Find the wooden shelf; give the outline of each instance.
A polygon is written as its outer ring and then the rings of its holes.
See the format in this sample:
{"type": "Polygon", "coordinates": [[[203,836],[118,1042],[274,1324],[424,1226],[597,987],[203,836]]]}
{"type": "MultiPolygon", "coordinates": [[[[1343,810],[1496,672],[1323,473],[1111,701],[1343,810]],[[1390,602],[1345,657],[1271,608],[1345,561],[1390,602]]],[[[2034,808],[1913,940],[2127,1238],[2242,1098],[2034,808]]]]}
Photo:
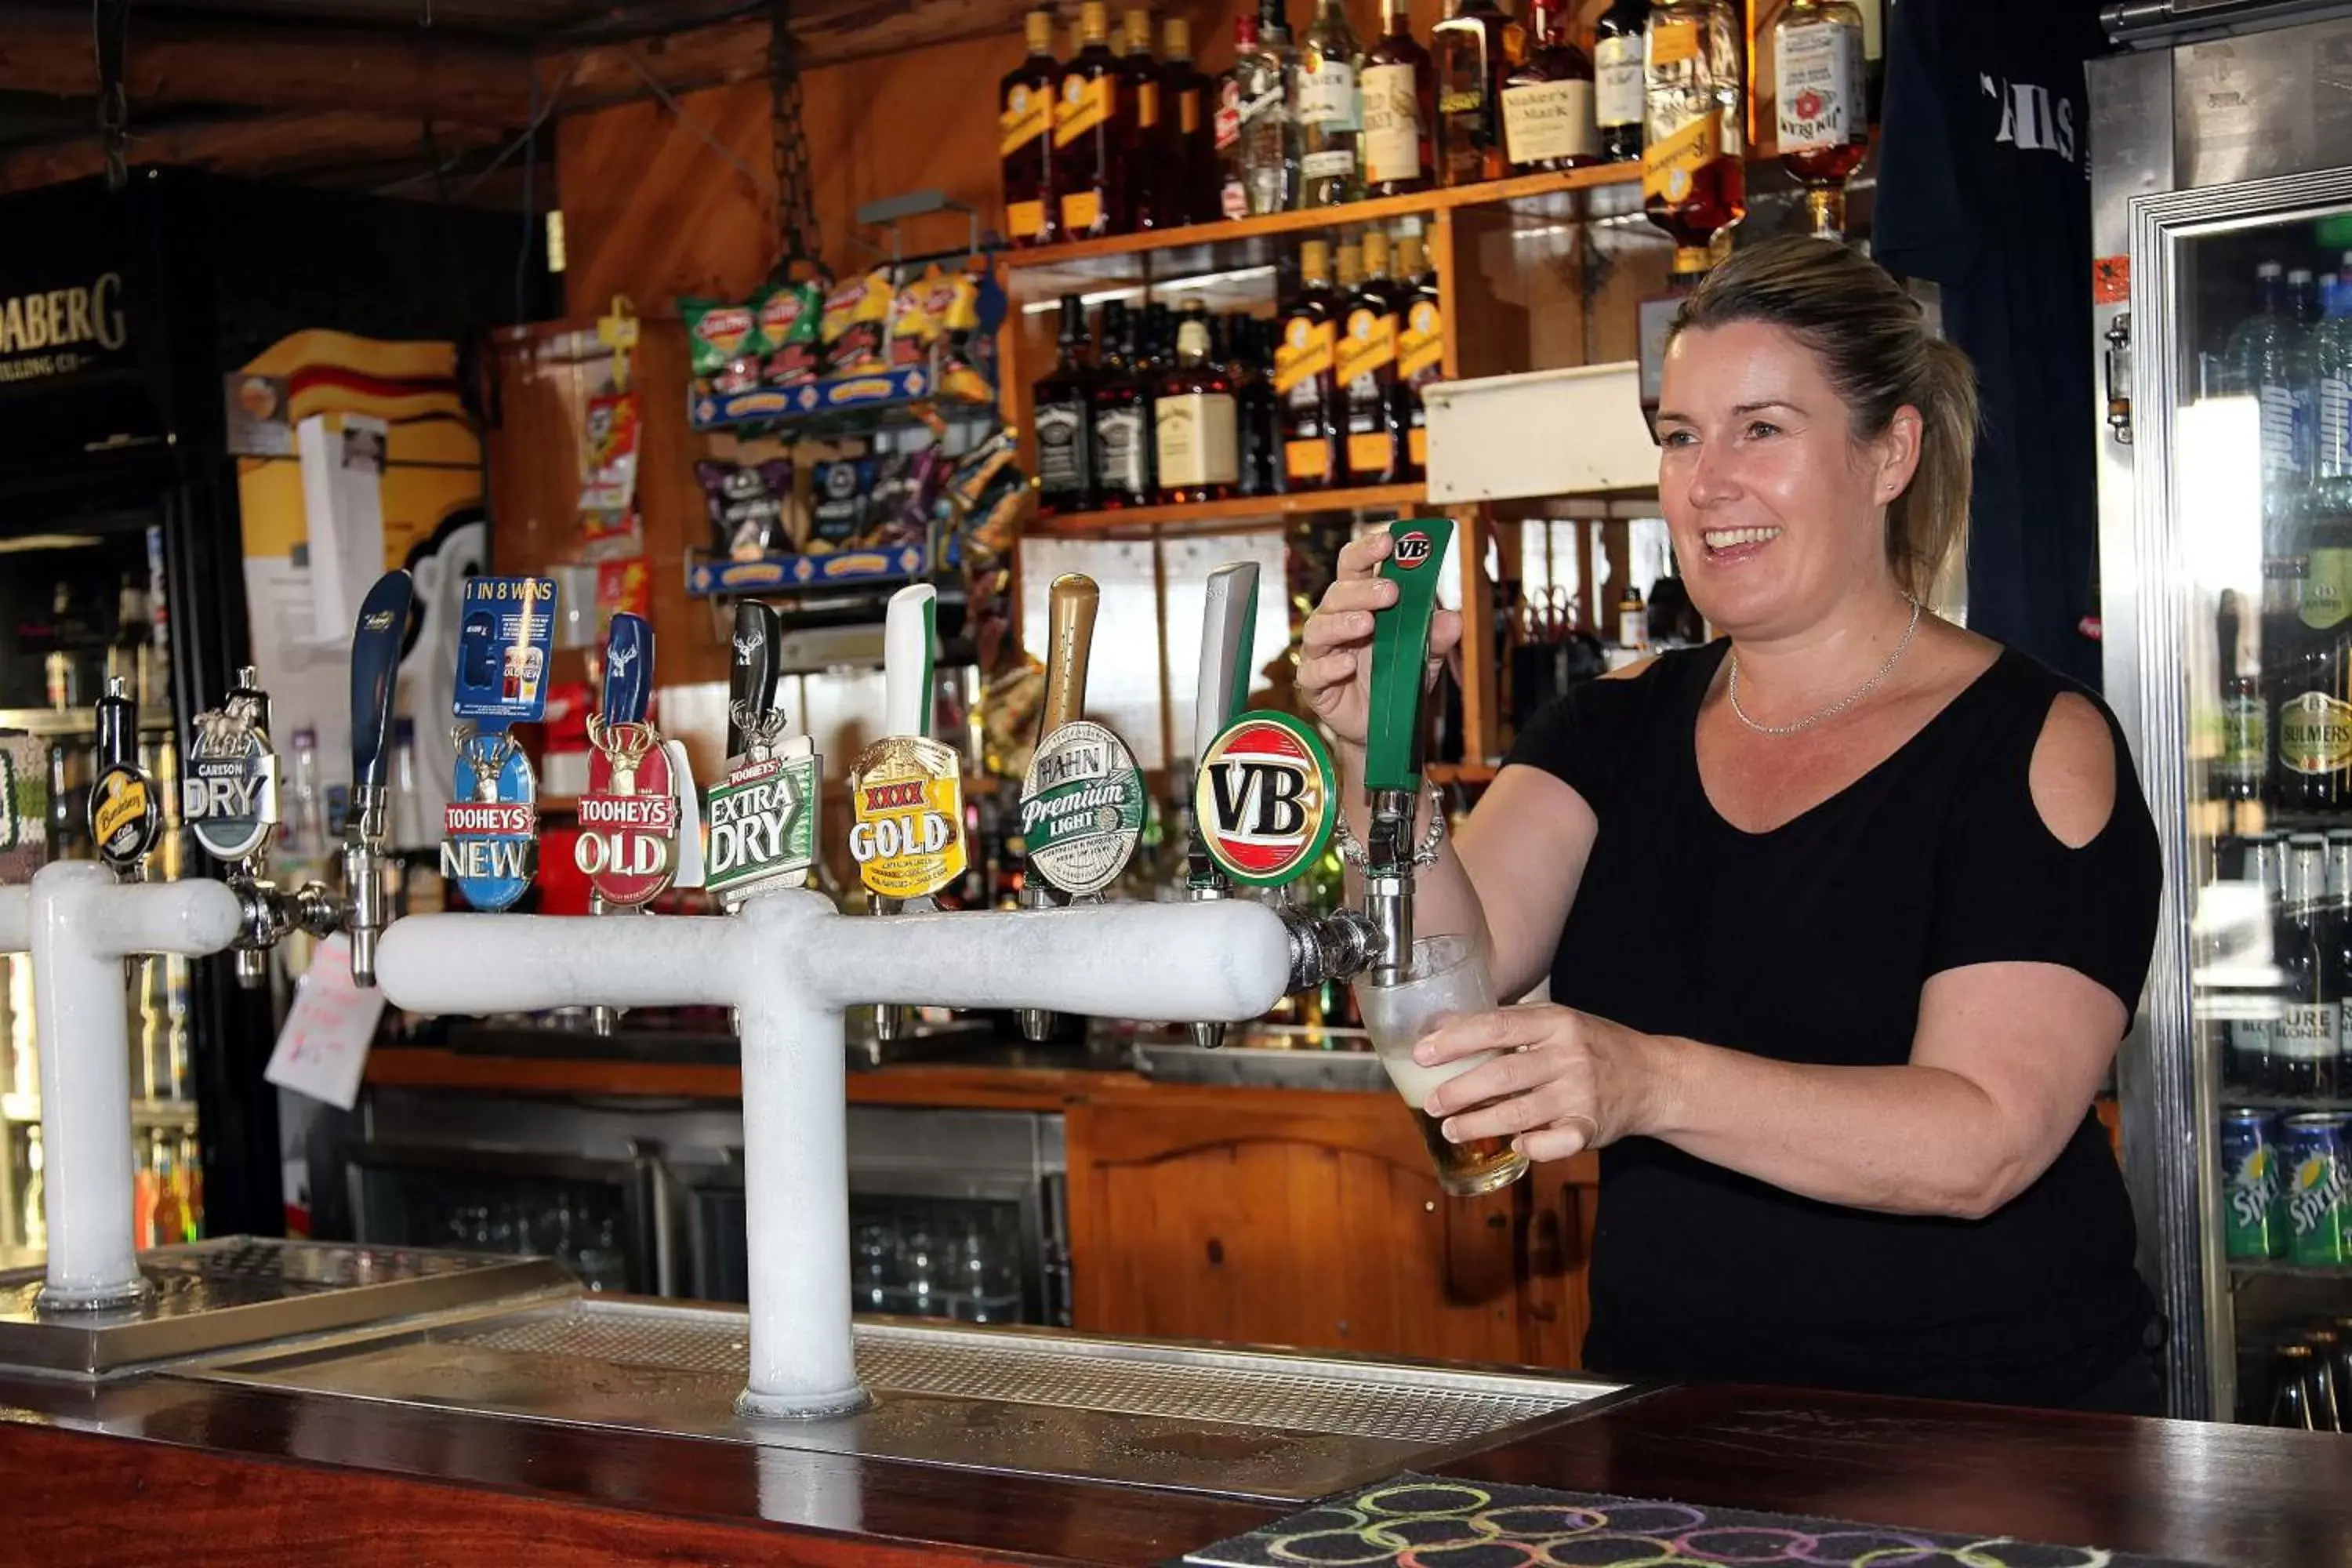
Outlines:
{"type": "Polygon", "coordinates": [[[1031,531],[1043,535],[1097,535],[1130,530],[1146,531],[1275,520],[1303,514],[1409,510],[1425,505],[1425,487],[1418,483],[1321,490],[1262,497],[1237,498],[1227,501],[1133,508],[1066,514],[1041,520],[1031,531]]]}
{"type": "Polygon", "coordinates": [[[1486,763],[1430,763],[1423,771],[1430,783],[1443,786],[1454,784],[1481,785],[1492,783],[1498,771],[1496,765],[1486,763]]]}
{"type": "Polygon", "coordinates": [[[1002,253],[1011,293],[1024,299],[1061,292],[1108,278],[1139,275],[1178,277],[1271,258],[1271,242],[1290,235],[1311,234],[1474,207],[1508,207],[1533,216],[1557,217],[1572,212],[1574,195],[1598,187],[1637,184],[1641,173],[1637,162],[1514,178],[1331,206],[1160,229],[1002,253]],[[1119,264],[1134,258],[1149,258],[1152,265],[1142,269],[1119,264]]]}

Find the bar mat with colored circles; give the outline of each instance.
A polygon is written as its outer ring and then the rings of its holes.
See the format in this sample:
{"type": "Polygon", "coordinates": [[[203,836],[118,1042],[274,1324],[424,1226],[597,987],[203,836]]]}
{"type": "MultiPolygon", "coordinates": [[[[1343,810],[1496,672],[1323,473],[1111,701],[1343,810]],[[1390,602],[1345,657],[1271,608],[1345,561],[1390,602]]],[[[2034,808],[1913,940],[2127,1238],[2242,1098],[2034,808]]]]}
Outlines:
{"type": "Polygon", "coordinates": [[[1810,1568],[2211,1568],[2208,1565],[2104,1551],[1601,1495],[1438,1479],[1408,1472],[1351,1496],[1337,1498],[1260,1530],[1190,1552],[1181,1561],[1189,1568],[1726,1568],[1729,1565],[1789,1564],[1810,1568]]]}

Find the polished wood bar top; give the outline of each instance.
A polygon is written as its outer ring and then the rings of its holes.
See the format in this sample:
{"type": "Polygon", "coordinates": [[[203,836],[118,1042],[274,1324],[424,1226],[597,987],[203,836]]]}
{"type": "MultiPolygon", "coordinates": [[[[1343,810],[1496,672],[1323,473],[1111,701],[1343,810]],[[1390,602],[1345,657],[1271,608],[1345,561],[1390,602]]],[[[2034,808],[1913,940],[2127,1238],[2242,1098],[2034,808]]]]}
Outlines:
{"type": "MultiPolygon", "coordinates": [[[[0,1495],[9,1499],[10,1539],[34,1541],[51,1567],[144,1561],[236,1566],[291,1556],[332,1563],[506,1562],[876,1564],[930,1563],[1152,1563],[1274,1520],[1282,1511],[1254,1501],[1125,1486],[966,1471],[722,1442],[544,1424],[163,1377],[100,1389],[0,1375],[0,1495]]],[[[2241,1568],[2294,1568],[2352,1562],[2352,1445],[2332,1436],[1740,1387],[1692,1386],[1620,1395],[1439,1468],[1464,1477],[2138,1551],[2241,1568]]]]}

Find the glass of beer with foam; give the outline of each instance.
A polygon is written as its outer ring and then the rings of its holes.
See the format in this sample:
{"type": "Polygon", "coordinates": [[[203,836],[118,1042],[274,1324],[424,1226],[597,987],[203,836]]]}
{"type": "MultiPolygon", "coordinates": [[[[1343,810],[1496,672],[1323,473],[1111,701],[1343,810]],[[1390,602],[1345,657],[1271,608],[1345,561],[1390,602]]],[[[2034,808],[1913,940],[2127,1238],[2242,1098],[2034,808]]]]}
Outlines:
{"type": "Polygon", "coordinates": [[[1416,941],[1403,980],[1392,984],[1376,984],[1367,975],[1354,981],[1353,993],[1379,1058],[1412,1112],[1435,1165],[1440,1187],[1450,1195],[1471,1196],[1500,1189],[1526,1173],[1528,1162],[1502,1136],[1455,1143],[1446,1140],[1440,1121],[1423,1108],[1437,1086],[1493,1058],[1500,1053],[1484,1052],[1434,1067],[1423,1067],[1413,1060],[1412,1049],[1420,1039],[1451,1018],[1494,1010],[1497,1004],[1482,944],[1468,935],[1438,935],[1416,941]]]}

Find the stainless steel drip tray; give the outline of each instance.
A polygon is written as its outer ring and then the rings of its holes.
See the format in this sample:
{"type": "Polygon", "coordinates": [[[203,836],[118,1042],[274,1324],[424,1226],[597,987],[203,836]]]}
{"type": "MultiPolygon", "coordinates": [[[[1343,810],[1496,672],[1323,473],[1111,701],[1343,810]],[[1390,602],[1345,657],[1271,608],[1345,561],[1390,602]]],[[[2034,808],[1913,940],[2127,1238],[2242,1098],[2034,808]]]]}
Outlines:
{"type": "Polygon", "coordinates": [[[748,1321],[740,1310],[583,1298],[517,1310],[458,1314],[402,1330],[209,1358],[173,1373],[563,1423],[658,1432],[834,1454],[1299,1501],[1434,1460],[1521,1422],[1554,1414],[1613,1388],[1582,1379],[1091,1338],[1063,1333],[859,1319],[856,1331],[859,1374],[876,1400],[865,1414],[824,1421],[745,1421],[732,1408],[748,1373],[748,1321]]]}
{"type": "Polygon", "coordinates": [[[552,1260],[476,1255],[416,1248],[232,1237],[143,1251],[137,1260],[152,1290],[133,1305],[92,1310],[45,1310],[37,1302],[45,1273],[39,1266],[0,1271],[0,1368],[92,1378],[112,1376],[174,1359],[461,1307],[578,1292],[579,1285],[552,1260]]]}

